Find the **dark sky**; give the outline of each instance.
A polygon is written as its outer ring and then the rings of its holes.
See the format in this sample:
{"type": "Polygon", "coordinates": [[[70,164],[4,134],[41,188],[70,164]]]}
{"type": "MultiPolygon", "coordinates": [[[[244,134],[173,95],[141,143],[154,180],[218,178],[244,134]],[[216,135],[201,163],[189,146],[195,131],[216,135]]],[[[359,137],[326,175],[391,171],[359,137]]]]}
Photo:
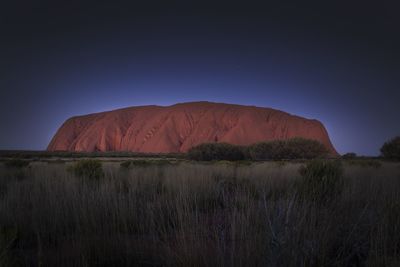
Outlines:
{"type": "Polygon", "coordinates": [[[139,1],[147,4],[137,4],[133,1],[28,1],[14,0],[0,3],[0,126],[0,149],[44,149],[59,126],[70,116],[130,106],[152,104],[167,105],[181,102],[202,100],[272,107],[305,117],[318,119],[324,123],[337,150],[342,153],[351,151],[366,155],[377,155],[382,142],[400,133],[400,9],[396,1],[376,1],[370,4],[365,1],[275,1],[271,2],[237,1],[139,1]]]}

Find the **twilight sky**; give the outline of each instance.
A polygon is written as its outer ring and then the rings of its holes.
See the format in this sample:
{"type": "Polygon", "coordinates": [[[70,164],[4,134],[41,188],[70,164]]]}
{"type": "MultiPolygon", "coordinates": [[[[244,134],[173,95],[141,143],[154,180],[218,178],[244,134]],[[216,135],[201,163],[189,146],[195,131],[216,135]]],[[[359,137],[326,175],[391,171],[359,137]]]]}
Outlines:
{"type": "Polygon", "coordinates": [[[304,117],[318,119],[326,126],[332,141],[339,153],[354,152],[364,155],[378,155],[380,146],[388,139],[400,134],[400,6],[394,1],[375,1],[369,4],[364,1],[263,1],[263,3],[251,1],[91,1],[31,1],[15,0],[0,3],[0,149],[45,149],[52,136],[65,119],[71,116],[131,106],[152,104],[167,105],[182,102],[201,100],[271,107],[304,117]]]}

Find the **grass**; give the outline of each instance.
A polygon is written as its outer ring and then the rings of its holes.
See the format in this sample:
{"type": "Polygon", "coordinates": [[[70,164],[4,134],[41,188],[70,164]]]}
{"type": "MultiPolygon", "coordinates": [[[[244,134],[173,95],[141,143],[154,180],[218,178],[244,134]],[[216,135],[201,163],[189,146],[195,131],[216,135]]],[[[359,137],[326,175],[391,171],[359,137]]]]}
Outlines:
{"type": "Polygon", "coordinates": [[[218,162],[203,164],[183,160],[180,164],[139,163],[122,167],[116,162],[101,162],[101,168],[104,174],[88,183],[76,173],[66,170],[77,166],[75,162],[49,164],[41,161],[29,163],[29,168],[24,167],[24,179],[16,179],[13,173],[21,170],[7,168],[4,163],[0,165],[0,260],[0,266],[400,266],[400,163],[381,162],[379,169],[357,164],[316,163],[270,162],[234,164],[227,162],[218,162]],[[329,203],[321,205],[325,197],[329,203]]]}

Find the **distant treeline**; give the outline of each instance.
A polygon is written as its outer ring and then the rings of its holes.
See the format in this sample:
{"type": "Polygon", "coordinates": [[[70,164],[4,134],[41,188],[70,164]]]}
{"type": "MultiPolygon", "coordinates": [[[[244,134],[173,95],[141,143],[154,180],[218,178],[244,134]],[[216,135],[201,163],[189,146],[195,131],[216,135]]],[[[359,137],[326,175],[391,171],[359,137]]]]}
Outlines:
{"type": "Polygon", "coordinates": [[[19,158],[27,159],[40,158],[88,158],[99,157],[97,158],[108,157],[125,157],[129,158],[132,157],[155,158],[185,158],[185,153],[143,153],[139,152],[119,151],[111,151],[103,152],[99,151],[93,152],[83,152],[61,151],[33,151],[11,150],[0,150],[0,157],[19,158]]]}
{"type": "MultiPolygon", "coordinates": [[[[321,158],[330,158],[334,157],[324,145],[318,141],[296,137],[291,139],[283,140],[277,140],[257,143],[247,146],[242,146],[225,143],[203,143],[192,148],[186,153],[148,153],[124,151],[116,151],[100,152],[102,151],[90,152],[54,151],[34,151],[12,150],[0,150],[0,158],[38,159],[43,158],[116,158],[120,157],[125,158],[162,158],[186,159],[203,161],[224,160],[228,160],[232,161],[239,160],[254,160],[252,161],[275,160],[310,159],[321,158]]],[[[360,156],[355,153],[350,152],[341,156],[342,159],[371,159],[378,158],[392,160],[400,160],[400,137],[396,137],[384,143],[380,149],[381,153],[381,157],[370,157],[360,156]]]]}
{"type": "Polygon", "coordinates": [[[201,144],[190,149],[187,154],[188,158],[194,160],[208,161],[217,160],[271,160],[294,159],[304,159],[325,158],[332,157],[332,156],[324,145],[315,140],[300,138],[294,138],[286,140],[277,140],[265,142],[261,142],[247,146],[241,146],[224,143],[207,143],[201,144]]]}

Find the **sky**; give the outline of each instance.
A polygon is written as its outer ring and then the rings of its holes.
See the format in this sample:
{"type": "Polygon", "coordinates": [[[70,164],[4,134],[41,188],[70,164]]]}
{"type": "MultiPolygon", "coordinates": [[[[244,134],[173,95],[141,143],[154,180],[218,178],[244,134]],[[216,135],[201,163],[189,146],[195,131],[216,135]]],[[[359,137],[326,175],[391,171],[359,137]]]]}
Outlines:
{"type": "Polygon", "coordinates": [[[320,120],[326,127],[333,144],[339,153],[354,152],[361,155],[378,156],[379,149],[384,142],[400,133],[400,6],[394,1],[316,1],[178,1],[30,1],[2,1],[0,5],[0,149],[44,150],[59,127],[68,117],[131,106],[146,105],[166,105],[191,101],[209,101],[270,107],[308,118],[320,120]]]}

